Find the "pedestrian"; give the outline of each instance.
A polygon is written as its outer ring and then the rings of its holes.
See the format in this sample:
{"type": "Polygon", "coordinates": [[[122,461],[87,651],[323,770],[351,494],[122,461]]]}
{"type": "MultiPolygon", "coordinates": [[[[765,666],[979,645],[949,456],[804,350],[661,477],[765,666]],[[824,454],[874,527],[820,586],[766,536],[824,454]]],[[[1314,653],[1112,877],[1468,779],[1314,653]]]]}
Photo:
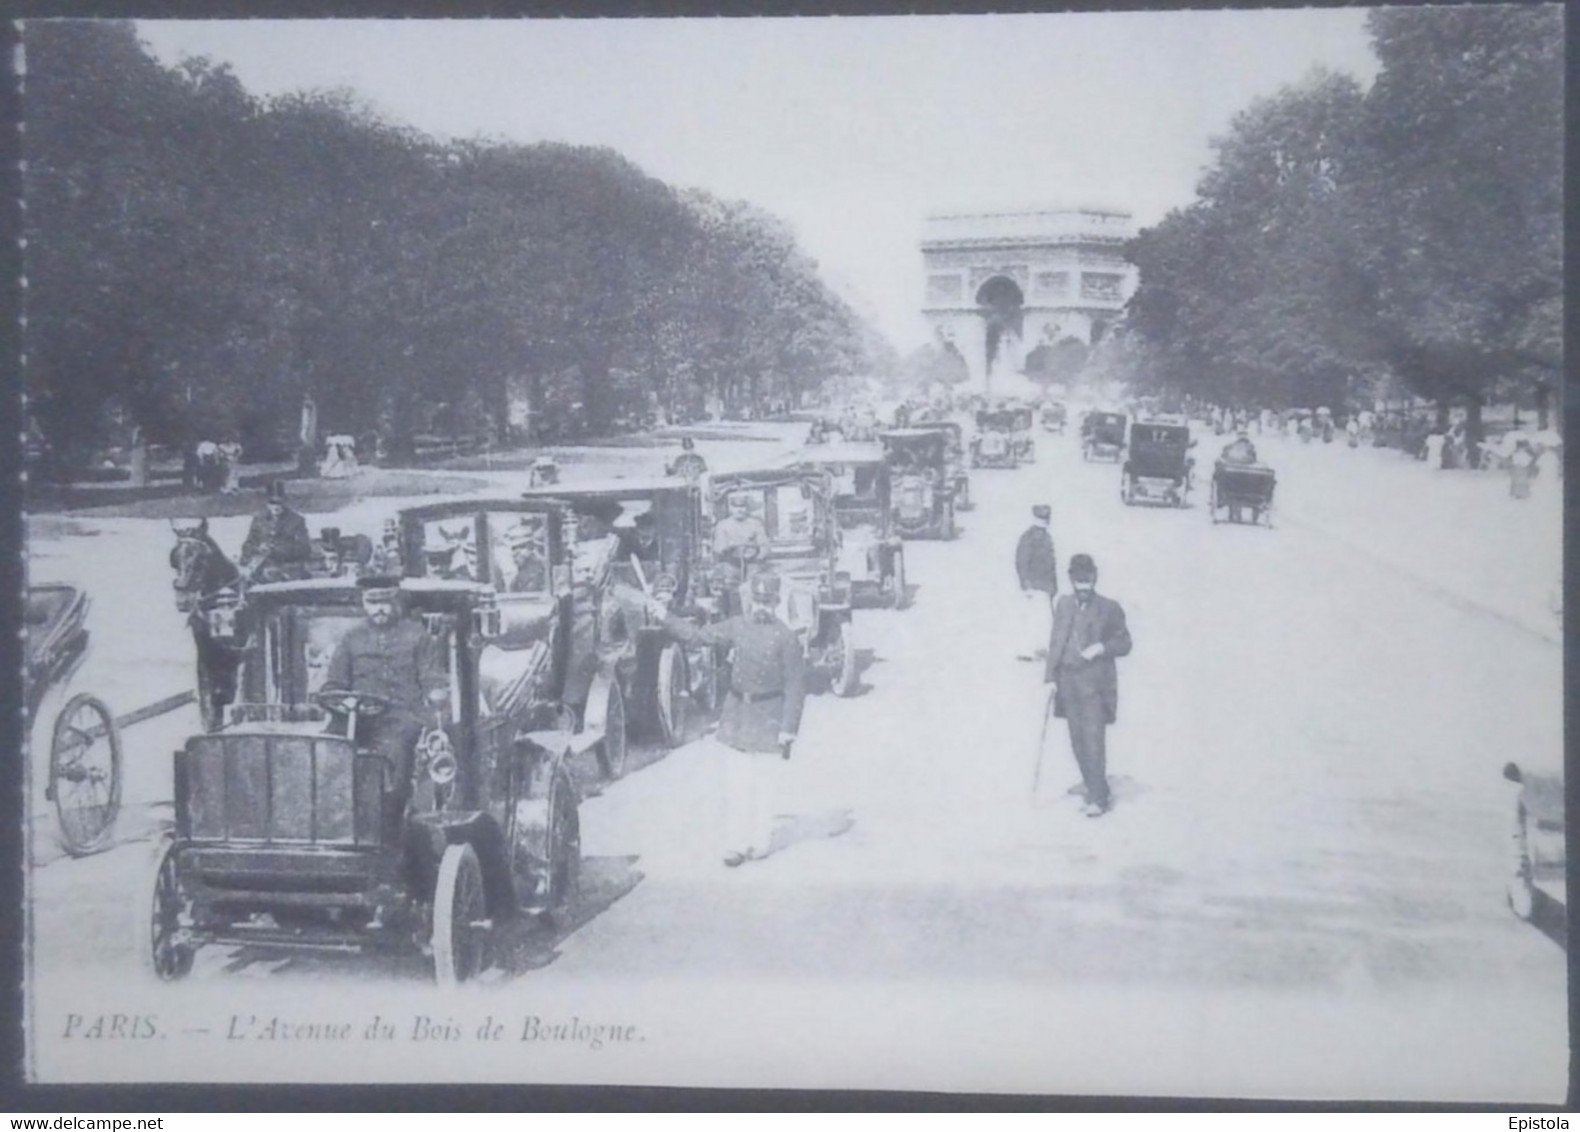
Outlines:
{"type": "Polygon", "coordinates": [[[1537,454],[1527,439],[1521,438],[1516,441],[1514,450],[1509,459],[1510,489],[1511,497],[1517,499],[1529,499],[1531,492],[1531,482],[1537,472],[1537,454]]]}
{"type": "Polygon", "coordinates": [[[774,574],[758,574],[751,579],[751,612],[701,627],[674,616],[665,603],[628,586],[616,587],[620,600],[648,607],[670,634],[688,643],[733,649],[729,689],[713,741],[720,744],[726,808],[722,849],[724,865],[731,867],[769,856],[780,783],[799,728],[805,697],[805,663],[800,638],[776,614],[780,598],[780,578],[774,574]]]}
{"type": "Polygon", "coordinates": [[[254,517],[240,555],[240,568],[243,575],[254,581],[269,582],[300,579],[307,576],[314,554],[311,537],[304,517],[289,507],[284,482],[274,479],[267,487],[265,510],[254,517]]]}
{"type": "Polygon", "coordinates": [[[1345,429],[1348,447],[1354,449],[1359,447],[1360,435],[1360,426],[1356,417],[1352,415],[1346,422],[1345,429]]]}
{"type": "Polygon", "coordinates": [[[224,482],[220,493],[230,495],[237,494],[240,489],[240,469],[244,450],[239,440],[233,439],[219,445],[218,449],[225,473],[224,482]]]}
{"type": "Polygon", "coordinates": [[[1445,467],[1445,451],[1447,439],[1443,432],[1435,427],[1425,438],[1424,447],[1425,459],[1428,467],[1434,470],[1439,470],[1445,467]]]}
{"type": "Polygon", "coordinates": [[[1098,568],[1087,553],[1071,557],[1068,572],[1073,594],[1058,597],[1053,610],[1053,626],[1047,653],[1045,682],[1053,685],[1052,709],[1054,717],[1067,720],[1072,750],[1082,776],[1085,798],[1083,814],[1098,818],[1112,807],[1106,767],[1106,728],[1117,721],[1117,674],[1115,660],[1131,653],[1132,641],[1121,605],[1095,592],[1098,568]]]}
{"type": "Polygon", "coordinates": [[[1053,603],[1057,592],[1057,567],[1054,543],[1051,537],[1051,507],[1045,503],[1032,507],[1033,522],[1021,535],[1016,548],[1016,569],[1021,590],[1032,611],[1029,628],[1032,647],[1017,656],[1021,661],[1034,661],[1047,655],[1046,645],[1051,632],[1053,603]]]}

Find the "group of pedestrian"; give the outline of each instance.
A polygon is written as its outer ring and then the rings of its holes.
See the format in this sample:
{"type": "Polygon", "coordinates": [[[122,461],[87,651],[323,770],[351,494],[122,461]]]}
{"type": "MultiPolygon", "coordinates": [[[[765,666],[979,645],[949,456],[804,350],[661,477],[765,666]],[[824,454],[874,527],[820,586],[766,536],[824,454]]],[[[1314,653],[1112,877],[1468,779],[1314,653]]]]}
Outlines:
{"type": "MultiPolygon", "coordinates": [[[[1018,656],[1022,661],[1043,661],[1043,680],[1051,690],[1044,709],[1044,739],[1048,717],[1066,720],[1071,748],[1082,778],[1083,814],[1095,818],[1107,813],[1113,804],[1107,772],[1106,728],[1117,721],[1118,686],[1116,660],[1131,653],[1132,641],[1121,604],[1096,592],[1097,565],[1088,553],[1071,555],[1067,571],[1072,593],[1059,595],[1056,553],[1051,534],[1051,506],[1041,503],[1032,508],[1033,520],[1016,545],[1016,568],[1022,592],[1032,613],[1030,647],[1018,656]]],[[[1039,772],[1042,753],[1039,739],[1039,772]]]]}

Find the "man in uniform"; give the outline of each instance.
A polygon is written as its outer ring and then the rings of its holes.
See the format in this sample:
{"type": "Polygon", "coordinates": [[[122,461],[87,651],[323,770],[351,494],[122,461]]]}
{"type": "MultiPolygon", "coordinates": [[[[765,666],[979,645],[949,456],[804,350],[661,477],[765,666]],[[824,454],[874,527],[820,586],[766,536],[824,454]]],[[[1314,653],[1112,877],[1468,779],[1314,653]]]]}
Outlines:
{"type": "Polygon", "coordinates": [[[713,538],[714,557],[742,564],[765,557],[771,551],[771,542],[762,521],[751,515],[748,496],[742,491],[731,495],[728,502],[728,515],[716,523],[713,538]]]}
{"type": "Polygon", "coordinates": [[[401,616],[398,577],[370,576],[359,579],[365,621],[347,631],[337,646],[328,667],[322,690],[370,694],[388,701],[383,711],[357,719],[358,736],[376,753],[384,757],[394,772],[396,797],[402,797],[411,779],[414,746],[426,722],[432,722],[434,710],[442,710],[449,697],[449,684],[438,642],[417,622],[401,616]]]}
{"type": "Polygon", "coordinates": [[[1121,605],[1095,592],[1097,570],[1092,557],[1079,553],[1071,558],[1068,573],[1074,594],[1059,597],[1054,605],[1052,630],[1045,669],[1045,682],[1053,685],[1052,710],[1055,718],[1066,718],[1073,752],[1083,779],[1086,798],[1082,813],[1097,818],[1109,810],[1111,801],[1106,771],[1106,727],[1117,720],[1117,677],[1115,659],[1130,654],[1132,642],[1121,605]]]}
{"type": "Polygon", "coordinates": [[[267,487],[265,510],[253,518],[241,552],[240,568],[244,576],[261,583],[298,579],[307,576],[314,553],[311,537],[304,517],[288,507],[284,481],[274,480],[267,487]]]}
{"type": "Polygon", "coordinates": [[[752,611],[702,628],[671,615],[664,603],[627,589],[623,599],[646,604],[673,636],[689,643],[732,649],[731,682],[715,737],[727,750],[723,752],[726,818],[724,863],[731,868],[770,854],[777,785],[798,730],[805,697],[804,651],[796,633],[775,615],[780,596],[780,578],[771,574],[758,574],[751,582],[752,611]]]}
{"type": "Polygon", "coordinates": [[[542,593],[549,589],[549,574],[548,563],[543,555],[538,533],[530,526],[524,522],[512,527],[505,532],[504,539],[509,551],[515,572],[508,583],[508,593],[542,593]]]}
{"type": "Polygon", "coordinates": [[[682,439],[682,452],[666,469],[666,474],[681,477],[694,484],[707,473],[707,462],[695,449],[695,443],[692,438],[688,437],[682,439]]]}
{"type": "Polygon", "coordinates": [[[1033,522],[1019,539],[1016,552],[1016,570],[1023,595],[1033,608],[1031,631],[1032,649],[1020,654],[1019,659],[1031,662],[1044,656],[1051,625],[1051,609],[1057,590],[1057,572],[1055,550],[1050,531],[1051,509],[1049,505],[1039,504],[1032,508],[1033,522]]]}

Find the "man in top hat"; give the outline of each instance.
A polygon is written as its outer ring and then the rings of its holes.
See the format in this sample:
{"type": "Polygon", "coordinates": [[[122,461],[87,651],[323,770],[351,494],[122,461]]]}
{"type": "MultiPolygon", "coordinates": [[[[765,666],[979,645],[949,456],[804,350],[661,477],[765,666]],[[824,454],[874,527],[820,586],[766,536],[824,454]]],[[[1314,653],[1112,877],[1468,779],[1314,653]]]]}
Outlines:
{"type": "Polygon", "coordinates": [[[1021,536],[1016,548],[1016,569],[1021,589],[1033,612],[1030,621],[1030,647],[1018,655],[1020,660],[1031,661],[1044,657],[1051,626],[1051,609],[1058,589],[1055,549],[1050,530],[1051,508],[1045,503],[1032,507],[1033,522],[1021,536]]]}
{"type": "Polygon", "coordinates": [[[731,867],[767,856],[770,852],[778,782],[799,728],[805,696],[805,670],[803,650],[798,634],[775,615],[780,597],[780,578],[771,574],[757,574],[750,583],[751,611],[702,628],[671,615],[664,603],[623,586],[622,599],[646,605],[672,635],[689,643],[732,648],[731,682],[714,739],[727,748],[723,758],[726,813],[723,863],[731,867]]]}
{"type": "Polygon", "coordinates": [[[271,582],[304,578],[307,574],[314,554],[312,542],[305,518],[288,506],[284,481],[274,480],[267,486],[265,510],[254,517],[242,548],[240,566],[243,575],[260,582],[271,582]]]}
{"type": "Polygon", "coordinates": [[[394,768],[396,796],[402,796],[411,778],[413,749],[424,725],[449,699],[449,682],[439,644],[419,622],[403,617],[398,577],[371,575],[358,580],[365,620],[344,633],[331,658],[322,690],[372,694],[387,702],[383,710],[357,720],[358,734],[394,768]]]}
{"type": "Polygon", "coordinates": [[[1071,557],[1068,572],[1074,594],[1059,596],[1053,608],[1053,627],[1047,654],[1045,682],[1053,685],[1052,709],[1054,717],[1066,719],[1073,752],[1081,773],[1085,791],[1084,814],[1098,818],[1110,808],[1111,801],[1106,769],[1106,727],[1117,721],[1117,676],[1115,660],[1129,654],[1133,646],[1122,607],[1116,602],[1095,592],[1097,569],[1090,555],[1078,554],[1071,557]]]}
{"type": "Polygon", "coordinates": [[[666,469],[667,474],[682,477],[695,484],[707,472],[707,462],[695,449],[695,443],[692,438],[687,437],[682,439],[682,452],[666,469]]]}

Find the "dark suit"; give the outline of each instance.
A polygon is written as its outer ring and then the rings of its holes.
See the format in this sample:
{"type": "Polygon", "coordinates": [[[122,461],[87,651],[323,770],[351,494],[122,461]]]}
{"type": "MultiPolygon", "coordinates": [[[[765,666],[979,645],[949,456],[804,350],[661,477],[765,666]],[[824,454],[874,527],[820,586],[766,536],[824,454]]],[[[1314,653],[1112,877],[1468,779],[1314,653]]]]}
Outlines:
{"type": "Polygon", "coordinates": [[[1021,589],[1043,591],[1051,595],[1058,591],[1055,550],[1049,529],[1039,523],[1028,528],[1019,539],[1016,552],[1016,567],[1021,589]]]}
{"type": "Polygon", "coordinates": [[[1061,596],[1055,603],[1044,681],[1055,684],[1054,716],[1067,719],[1073,752],[1081,771],[1088,801],[1107,809],[1109,792],[1106,774],[1106,726],[1117,721],[1117,675],[1115,659],[1129,654],[1133,646],[1122,607],[1116,602],[1094,593],[1084,609],[1074,595],[1061,596]],[[1080,651],[1097,642],[1103,645],[1103,652],[1091,661],[1080,657],[1080,651]]]}

